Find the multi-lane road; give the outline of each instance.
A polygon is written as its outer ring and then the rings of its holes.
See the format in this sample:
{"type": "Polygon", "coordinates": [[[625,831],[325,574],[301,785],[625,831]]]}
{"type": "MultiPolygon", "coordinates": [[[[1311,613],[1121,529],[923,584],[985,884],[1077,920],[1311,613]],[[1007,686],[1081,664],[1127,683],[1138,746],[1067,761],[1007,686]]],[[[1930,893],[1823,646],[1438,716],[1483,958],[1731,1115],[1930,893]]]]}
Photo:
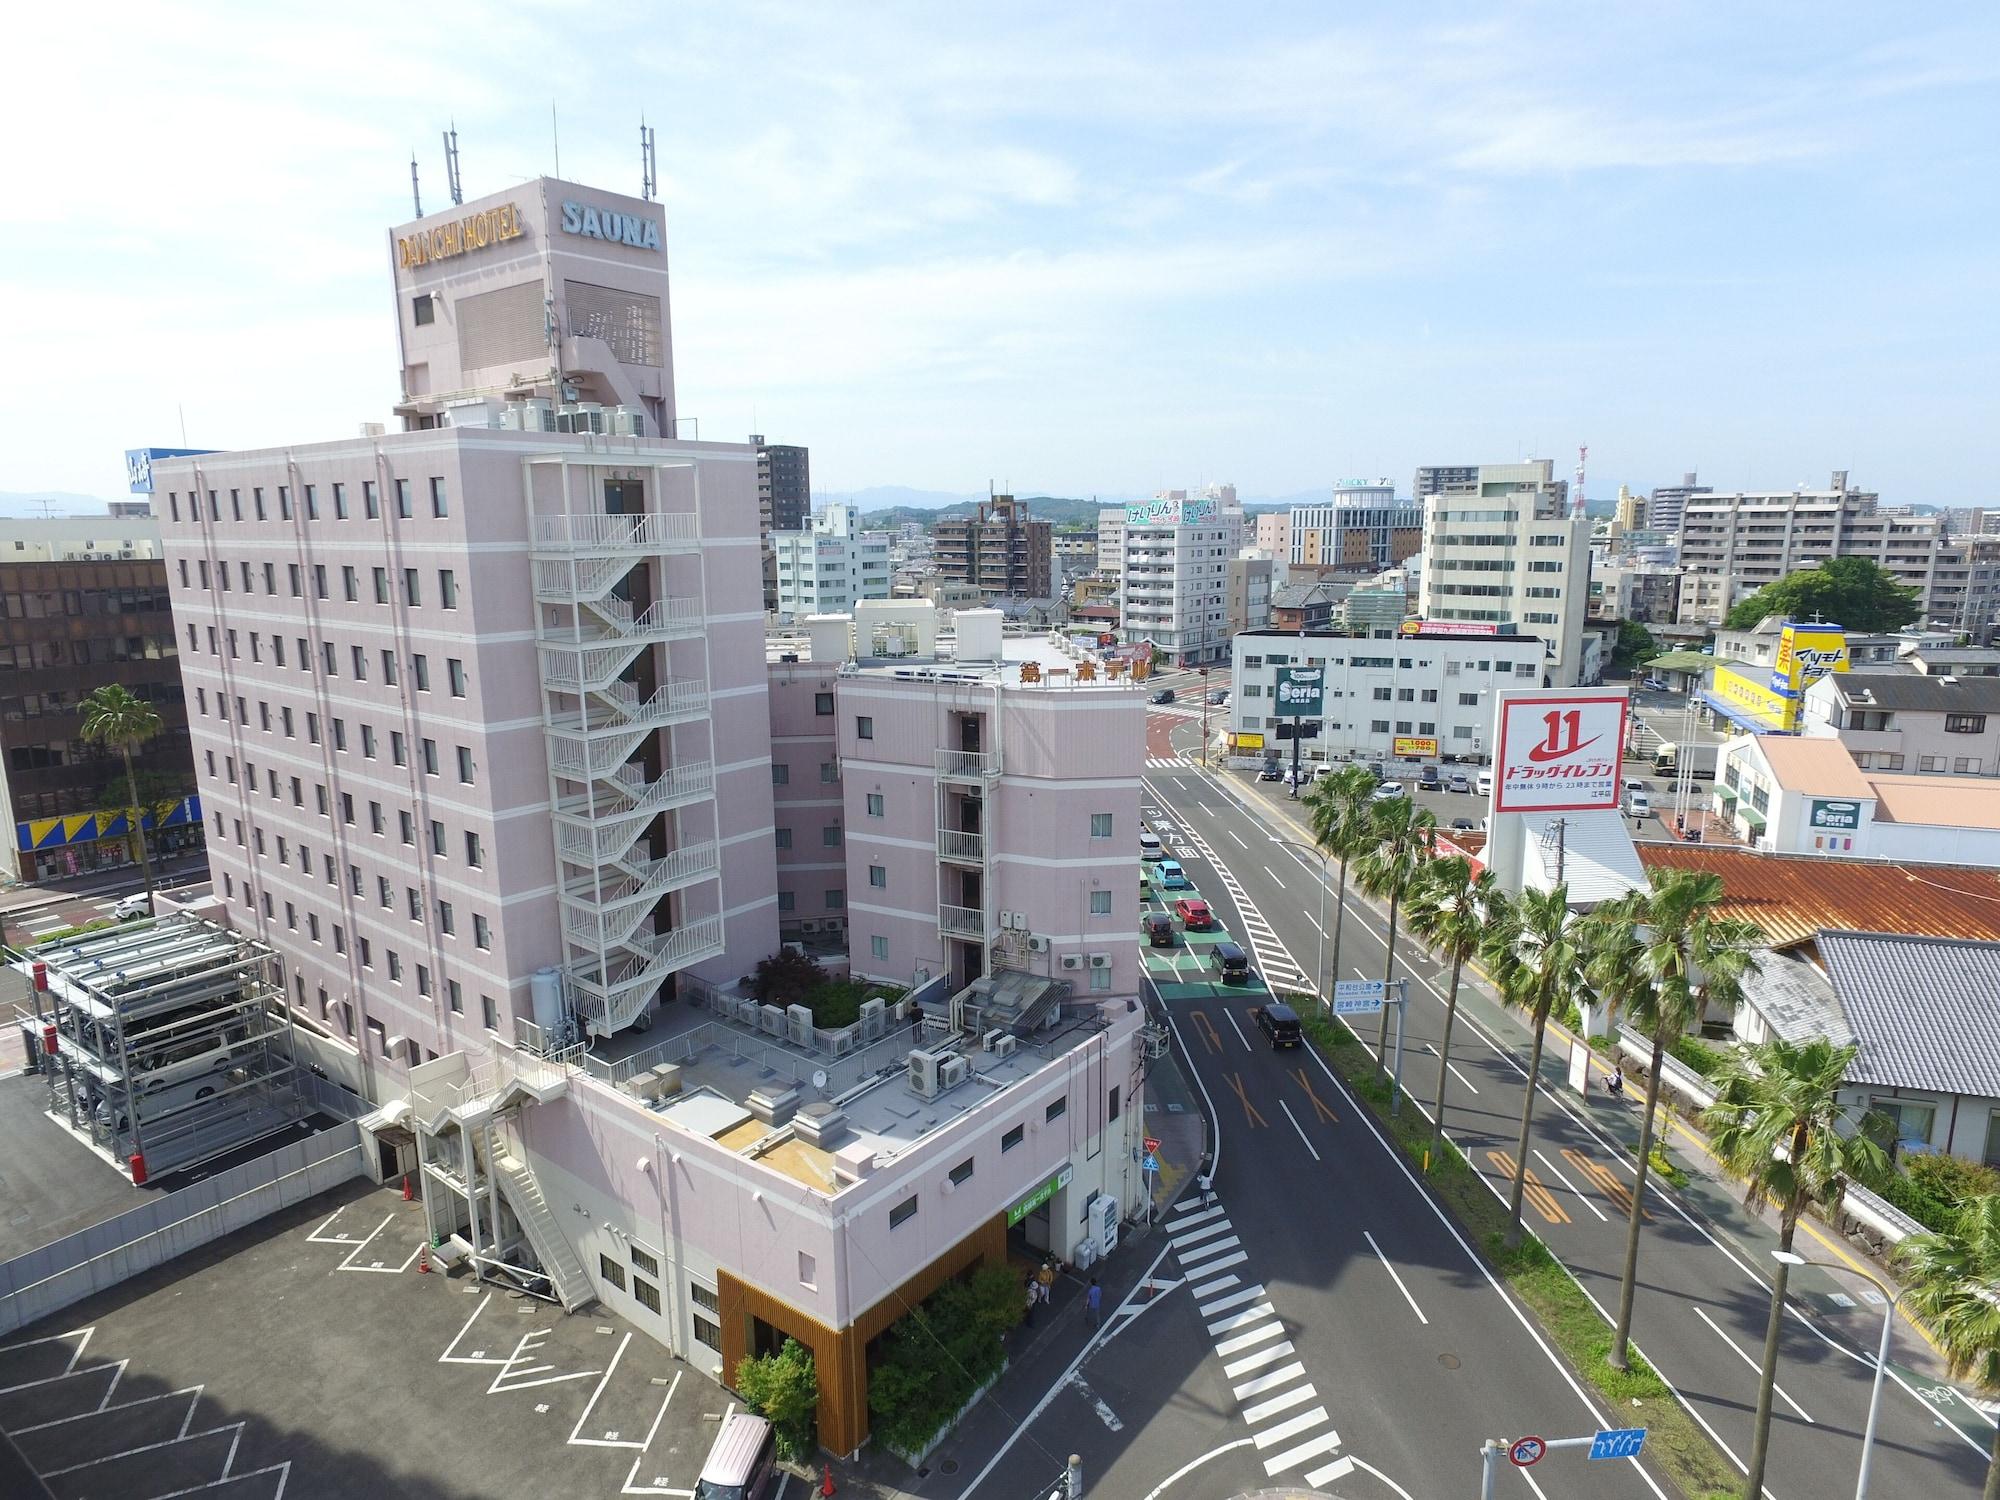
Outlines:
{"type": "MultiPolygon", "coordinates": [[[[1435,1344],[1447,1352],[1506,1350],[1505,1304],[1396,1167],[1353,1111],[1328,1098],[1338,1122],[1320,1116],[1303,1094],[1297,1053],[1274,1059],[1253,1034],[1176,1015],[1189,1056],[1212,1097],[1225,1142],[1220,1183],[1246,1244],[1268,1241],[1305,1302],[1302,1333],[1340,1368],[1349,1387],[1371,1389],[1378,1361],[1398,1397],[1385,1410],[1384,1450],[1420,1474],[1459,1473],[1422,1467],[1439,1456],[1430,1437],[1407,1421],[1412,1401],[1484,1424],[1505,1419],[1475,1404],[1497,1380],[1509,1413],[1533,1429],[1583,1417],[1575,1393],[1564,1403],[1546,1390],[1546,1360],[1515,1356],[1502,1377],[1483,1353],[1481,1380],[1394,1353],[1435,1344]],[[1365,1230],[1383,1250],[1378,1287],[1359,1279],[1371,1249],[1365,1230]],[[1414,1322],[1412,1299],[1431,1321],[1394,1332],[1396,1313],[1414,1322]],[[1386,1278],[1391,1267],[1404,1279],[1409,1297],[1386,1278]]],[[[1769,1248],[1755,1232],[1724,1234],[1664,1190],[1650,1195],[1635,1320],[1636,1340],[1732,1459],[1748,1454],[1768,1293],[1761,1263],[1769,1248]]],[[[1312,971],[1321,866],[1276,840],[1294,837],[1280,789],[1187,766],[1148,770],[1148,798],[1192,873],[1231,930],[1245,935],[1267,969],[1312,971]]],[[[1561,1048],[1552,1047],[1531,1148],[1529,1221],[1604,1307],[1615,1300],[1631,1180],[1612,1101],[1567,1090],[1561,1048]]],[[[1854,1483],[1873,1362],[1797,1316],[1786,1327],[1767,1492],[1777,1500],[1846,1492],[1854,1483]]],[[[1878,1494],[1942,1496],[1978,1493],[1994,1428],[1979,1412],[1903,1378],[1890,1385],[1877,1442],[1874,1485],[1878,1494]]],[[[1454,1042],[1447,1122],[1453,1138],[1490,1182],[1503,1189],[1510,1174],[1525,1076],[1520,1026],[1484,996],[1472,995],[1454,1042]]],[[[1406,1080],[1421,1107],[1432,1109],[1445,982],[1437,966],[1404,939],[1397,972],[1410,974],[1406,1080]]],[[[1379,978],[1385,961],[1384,925],[1373,908],[1350,895],[1340,978],[1379,978]]],[[[1173,744],[1194,747],[1181,722],[1157,717],[1151,749],[1173,744]]],[[[1833,1258],[1839,1246],[1801,1242],[1812,1257],[1833,1258]]],[[[1612,1493],[1594,1472],[1584,1493],[1612,1493]]]]}

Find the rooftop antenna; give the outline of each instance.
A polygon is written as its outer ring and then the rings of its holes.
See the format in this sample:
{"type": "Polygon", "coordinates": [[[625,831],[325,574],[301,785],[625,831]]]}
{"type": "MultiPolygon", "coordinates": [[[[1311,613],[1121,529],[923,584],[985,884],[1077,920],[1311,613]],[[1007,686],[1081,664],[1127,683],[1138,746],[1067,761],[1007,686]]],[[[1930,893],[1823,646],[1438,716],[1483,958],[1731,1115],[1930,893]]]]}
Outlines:
{"type": "Polygon", "coordinates": [[[655,131],[645,123],[643,115],[639,132],[642,156],[642,200],[650,202],[656,197],[657,189],[655,131]]]}
{"type": "Polygon", "coordinates": [[[410,163],[410,171],[413,201],[414,217],[419,218],[423,217],[418,177],[418,163],[414,151],[410,163]]]}
{"type": "Polygon", "coordinates": [[[454,205],[463,205],[462,181],[460,173],[458,148],[454,121],[449,129],[443,133],[443,140],[450,198],[454,205]]]}
{"type": "Polygon", "coordinates": [[[556,102],[552,99],[551,106],[552,141],[554,150],[554,173],[556,177],[561,178],[560,159],[559,133],[556,102]]]}

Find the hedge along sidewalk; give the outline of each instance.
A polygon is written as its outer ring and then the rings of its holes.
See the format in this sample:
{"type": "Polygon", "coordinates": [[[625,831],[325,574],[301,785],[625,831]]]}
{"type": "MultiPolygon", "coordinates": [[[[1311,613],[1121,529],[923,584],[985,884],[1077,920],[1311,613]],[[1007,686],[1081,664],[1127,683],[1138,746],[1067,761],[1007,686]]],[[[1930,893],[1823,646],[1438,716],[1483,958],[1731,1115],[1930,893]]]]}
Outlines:
{"type": "Polygon", "coordinates": [[[1351,1092],[1364,1102],[1380,1131],[1397,1145],[1479,1247],[1499,1279],[1529,1308],[1554,1346],[1604,1400],[1628,1412],[1636,1401],[1649,1429],[1647,1452],[1687,1500],[1737,1500],[1742,1474],[1701,1430],[1673,1388],[1653,1371],[1634,1342],[1632,1371],[1620,1372],[1607,1363],[1612,1334],[1608,1320],[1572,1275],[1535,1235],[1525,1232],[1518,1250],[1503,1248],[1508,1214],[1494,1187],[1478,1174],[1447,1138],[1441,1156],[1430,1157],[1430,1117],[1413,1095],[1406,1094],[1411,1112],[1390,1114],[1391,1087],[1381,1080],[1371,1051],[1342,1019],[1337,1027],[1322,1015],[1314,998],[1293,996],[1307,1036],[1351,1092]]]}

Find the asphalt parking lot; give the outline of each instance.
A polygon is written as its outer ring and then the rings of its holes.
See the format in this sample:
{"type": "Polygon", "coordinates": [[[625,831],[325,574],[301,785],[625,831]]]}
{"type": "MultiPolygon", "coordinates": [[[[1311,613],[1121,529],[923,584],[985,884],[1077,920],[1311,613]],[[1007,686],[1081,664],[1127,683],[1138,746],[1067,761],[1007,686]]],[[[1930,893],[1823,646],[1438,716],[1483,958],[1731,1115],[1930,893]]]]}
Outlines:
{"type": "Polygon", "coordinates": [[[421,1208],[393,1191],[355,1182],[35,1324],[0,1345],[0,1427],[58,1500],[149,1500],[194,1493],[211,1500],[488,1500],[493,1497],[687,1496],[731,1397],[630,1324],[599,1309],[566,1317],[557,1306],[415,1268],[424,1230],[421,1208]]]}

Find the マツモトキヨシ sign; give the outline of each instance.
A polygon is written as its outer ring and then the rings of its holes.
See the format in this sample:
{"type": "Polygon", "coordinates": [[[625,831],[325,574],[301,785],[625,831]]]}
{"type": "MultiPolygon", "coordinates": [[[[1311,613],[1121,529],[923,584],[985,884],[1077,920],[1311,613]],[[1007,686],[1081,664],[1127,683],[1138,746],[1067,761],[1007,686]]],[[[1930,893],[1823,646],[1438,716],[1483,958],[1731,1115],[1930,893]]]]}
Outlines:
{"type": "Polygon", "coordinates": [[[1628,697],[1624,690],[1532,690],[1502,695],[1498,710],[1498,740],[1493,779],[1493,807],[1496,812],[1529,814],[1569,811],[1615,810],[1619,804],[1621,756],[1627,729],[1628,697]]]}

